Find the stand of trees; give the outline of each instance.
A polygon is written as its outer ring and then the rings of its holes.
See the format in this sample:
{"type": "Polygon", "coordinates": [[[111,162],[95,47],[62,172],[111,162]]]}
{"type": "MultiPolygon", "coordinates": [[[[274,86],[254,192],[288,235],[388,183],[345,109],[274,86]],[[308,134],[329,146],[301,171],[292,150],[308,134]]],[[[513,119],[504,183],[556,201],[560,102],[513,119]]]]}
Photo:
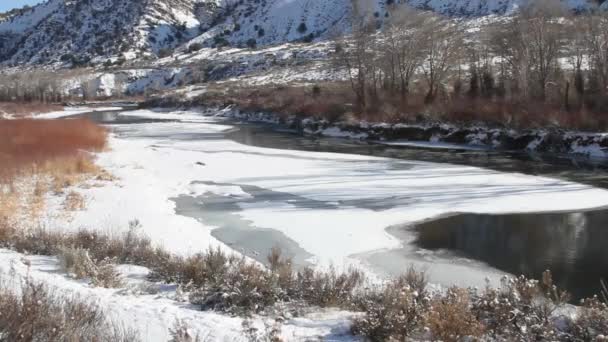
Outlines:
{"type": "Polygon", "coordinates": [[[608,14],[602,12],[574,14],[562,8],[559,1],[540,0],[531,2],[511,16],[476,25],[466,21],[442,16],[393,4],[389,5],[388,20],[381,24],[376,19],[360,15],[356,8],[353,14],[352,34],[337,39],[333,60],[335,66],[347,73],[357,106],[362,112],[375,110],[387,102],[408,106],[413,102],[424,106],[455,102],[516,104],[520,110],[524,106],[534,106],[567,112],[582,111],[608,113],[608,14]]]}

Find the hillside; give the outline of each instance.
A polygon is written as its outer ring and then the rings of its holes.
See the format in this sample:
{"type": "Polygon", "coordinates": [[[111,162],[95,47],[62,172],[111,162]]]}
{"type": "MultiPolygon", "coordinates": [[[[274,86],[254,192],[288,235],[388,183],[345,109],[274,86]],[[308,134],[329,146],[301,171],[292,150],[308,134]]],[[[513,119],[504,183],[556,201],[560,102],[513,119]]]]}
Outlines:
{"type": "Polygon", "coordinates": [[[198,19],[204,19],[205,7],[212,6],[214,2],[195,0],[100,0],[85,1],[76,0],[51,0],[22,14],[0,23],[0,33],[3,42],[1,59],[12,64],[34,64],[60,62],[76,64],[84,64],[90,60],[100,63],[109,58],[116,59],[120,57],[127,59],[140,58],[156,55],[164,48],[171,48],[199,34],[200,27],[206,25],[198,19]]]}
{"type": "MultiPolygon", "coordinates": [[[[90,64],[115,64],[134,59],[152,59],[169,55],[170,51],[180,46],[186,49],[194,44],[211,47],[230,45],[239,47],[281,44],[286,42],[320,40],[348,30],[349,19],[352,12],[353,0],[244,0],[240,1],[224,0],[50,0],[45,3],[7,15],[0,23],[0,60],[6,65],[41,64],[53,64],[57,66],[74,66],[90,64]]],[[[377,19],[379,26],[388,15],[388,6],[412,6],[452,16],[463,16],[470,17],[510,13],[518,8],[525,0],[354,0],[360,10],[377,19]]],[[[599,0],[561,0],[565,5],[574,10],[579,11],[599,6],[599,0]]]]}

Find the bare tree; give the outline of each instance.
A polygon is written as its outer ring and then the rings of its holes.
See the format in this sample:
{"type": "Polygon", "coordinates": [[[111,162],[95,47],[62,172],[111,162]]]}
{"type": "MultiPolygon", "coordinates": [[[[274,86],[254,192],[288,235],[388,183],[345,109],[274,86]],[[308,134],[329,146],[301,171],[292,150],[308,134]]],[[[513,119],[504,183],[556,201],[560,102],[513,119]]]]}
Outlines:
{"type": "Polygon", "coordinates": [[[591,71],[598,80],[600,95],[603,96],[606,94],[606,89],[608,86],[608,16],[604,13],[588,15],[585,18],[584,24],[587,49],[588,50],[590,66],[591,71]]]}
{"type": "Polygon", "coordinates": [[[426,21],[421,32],[428,40],[427,44],[423,50],[425,54],[425,60],[422,66],[423,73],[428,85],[428,90],[425,99],[426,104],[434,102],[441,84],[453,69],[460,66],[463,51],[464,35],[461,25],[455,21],[438,17],[436,17],[431,20],[426,21]]]}
{"type": "Polygon", "coordinates": [[[557,63],[560,52],[563,46],[564,31],[558,19],[565,15],[565,11],[559,2],[548,0],[539,0],[531,2],[519,12],[522,20],[520,28],[526,37],[526,42],[529,46],[532,70],[532,74],[538,86],[538,96],[543,102],[546,98],[546,89],[551,76],[559,68],[557,63]]]}
{"type": "Polygon", "coordinates": [[[390,87],[393,91],[398,89],[402,99],[405,102],[410,91],[410,84],[417,70],[421,67],[425,57],[425,53],[429,41],[421,28],[428,22],[432,20],[431,16],[426,13],[411,9],[402,7],[391,12],[390,18],[382,33],[383,42],[381,46],[387,66],[385,73],[390,80],[390,87]]]}

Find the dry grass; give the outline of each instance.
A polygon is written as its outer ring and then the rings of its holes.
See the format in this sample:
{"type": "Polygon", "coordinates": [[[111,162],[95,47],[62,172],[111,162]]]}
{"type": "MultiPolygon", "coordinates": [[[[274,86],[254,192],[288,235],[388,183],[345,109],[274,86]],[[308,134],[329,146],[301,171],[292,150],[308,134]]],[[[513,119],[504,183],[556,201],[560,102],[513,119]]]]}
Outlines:
{"type": "Polygon", "coordinates": [[[0,102],[0,114],[4,113],[13,117],[21,117],[19,118],[29,117],[34,114],[49,113],[47,112],[59,111],[63,109],[63,107],[59,105],[47,103],[35,102],[0,102]]]}
{"type": "Polygon", "coordinates": [[[43,285],[34,283],[28,279],[17,293],[0,285],[0,341],[22,342],[39,341],[86,341],[109,342],[136,342],[140,339],[135,333],[107,320],[100,308],[79,297],[65,297],[53,294],[48,288],[43,285]]]}
{"type": "MultiPolygon", "coordinates": [[[[86,179],[98,176],[104,179],[110,178],[95,165],[91,152],[97,152],[106,148],[107,134],[105,129],[87,120],[0,120],[0,191],[0,217],[23,226],[32,226],[45,209],[47,193],[51,191],[60,196],[67,187],[77,185],[86,179]]],[[[65,207],[69,210],[82,209],[85,201],[74,192],[70,192],[66,198],[65,207]]]]}
{"type": "MultiPolygon", "coordinates": [[[[78,170],[89,167],[83,162],[82,151],[100,151],[106,146],[107,136],[107,131],[102,127],[86,119],[67,120],[8,120],[0,121],[0,162],[7,167],[3,170],[4,172],[34,165],[38,167],[45,168],[47,162],[62,158],[74,158],[73,162],[65,167],[69,170],[78,170]]],[[[56,162],[48,166],[57,166],[56,162]]]]}

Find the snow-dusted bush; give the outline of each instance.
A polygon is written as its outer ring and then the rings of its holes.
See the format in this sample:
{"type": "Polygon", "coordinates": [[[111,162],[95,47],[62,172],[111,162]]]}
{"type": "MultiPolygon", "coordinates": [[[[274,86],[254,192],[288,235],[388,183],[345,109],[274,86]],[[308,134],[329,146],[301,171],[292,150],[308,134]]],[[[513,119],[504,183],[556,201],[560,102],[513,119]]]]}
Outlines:
{"type": "Polygon", "coordinates": [[[78,279],[90,279],[92,283],[96,286],[108,288],[115,288],[122,285],[122,279],[111,260],[107,259],[97,261],[91,258],[88,250],[81,248],[75,248],[65,247],[60,250],[58,256],[64,270],[78,279]]]}
{"type": "Polygon", "coordinates": [[[404,276],[390,282],[380,289],[374,288],[363,293],[356,301],[356,309],[365,313],[354,320],[352,330],[355,335],[362,335],[373,341],[406,340],[411,336],[419,332],[424,313],[427,312],[429,301],[426,290],[426,276],[422,273],[410,268],[404,276]]]}
{"type": "Polygon", "coordinates": [[[201,342],[201,338],[197,335],[193,335],[190,330],[188,324],[185,322],[180,320],[176,320],[173,327],[170,330],[171,340],[168,342],[201,342]]]}
{"type": "Polygon", "coordinates": [[[582,306],[579,310],[579,314],[572,327],[574,336],[580,340],[589,341],[593,340],[602,341],[608,341],[608,304],[600,301],[597,297],[595,297],[582,301],[582,306]]]}
{"type": "Polygon", "coordinates": [[[87,341],[110,342],[136,342],[140,339],[135,333],[106,319],[103,312],[96,306],[78,297],[63,297],[53,293],[43,285],[34,283],[29,280],[22,285],[19,294],[0,285],[0,341],[5,342],[48,341],[87,341]]]}
{"type": "Polygon", "coordinates": [[[295,299],[299,299],[305,301],[306,303],[322,307],[340,307],[347,308],[351,306],[357,291],[364,282],[365,278],[362,272],[355,269],[349,269],[343,272],[337,272],[333,267],[326,271],[318,271],[307,267],[300,271],[295,275],[293,292],[295,299]]]}
{"type": "Polygon", "coordinates": [[[455,287],[449,289],[446,294],[439,295],[432,299],[429,309],[425,314],[424,323],[429,330],[434,340],[439,340],[447,342],[455,342],[460,341],[466,338],[480,338],[484,332],[484,327],[482,323],[478,321],[474,313],[471,309],[471,305],[468,292],[464,289],[455,287]]]}
{"type": "Polygon", "coordinates": [[[551,275],[548,271],[543,274],[543,278],[541,282],[521,276],[516,278],[504,277],[500,288],[493,288],[489,287],[483,292],[472,296],[472,310],[487,329],[488,334],[508,339],[525,340],[554,340],[568,333],[557,324],[557,318],[554,314],[556,310],[566,304],[568,299],[567,293],[558,289],[553,283],[551,275]]]}

